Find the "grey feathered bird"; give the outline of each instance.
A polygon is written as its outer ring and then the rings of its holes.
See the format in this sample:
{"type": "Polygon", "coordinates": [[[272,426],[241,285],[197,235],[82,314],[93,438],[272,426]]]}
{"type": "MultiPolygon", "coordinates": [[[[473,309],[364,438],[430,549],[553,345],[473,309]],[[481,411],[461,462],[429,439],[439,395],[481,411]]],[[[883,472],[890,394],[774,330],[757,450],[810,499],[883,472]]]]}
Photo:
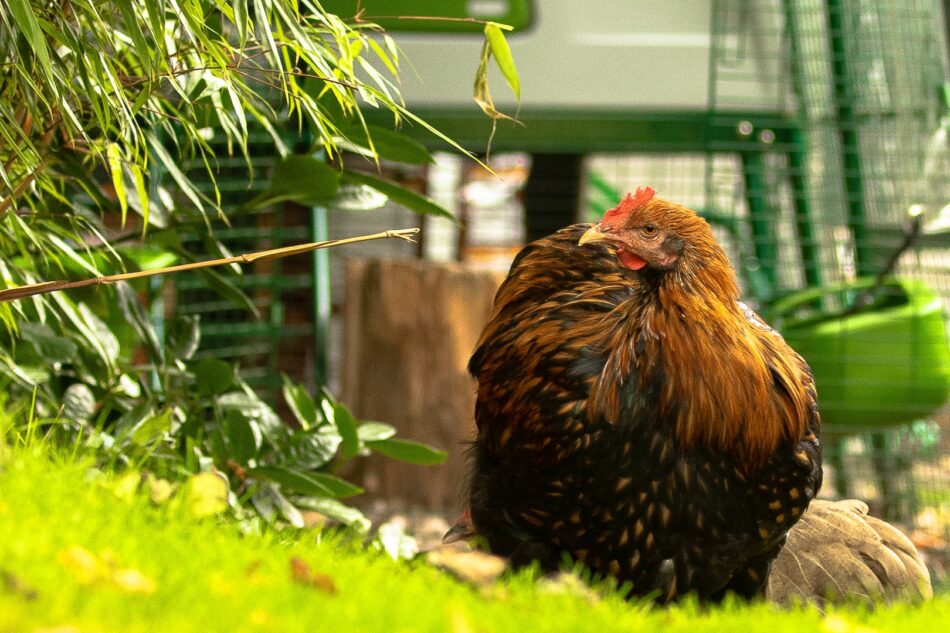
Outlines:
{"type": "Polygon", "coordinates": [[[790,530],[787,543],[773,564],[766,593],[769,601],[781,604],[790,604],[797,601],[823,604],[829,601],[856,601],[871,604],[881,601],[924,600],[932,597],[933,591],[928,571],[918,551],[910,539],[894,526],[869,515],[867,504],[857,500],[828,501],[818,499],[812,503],[799,522],[790,530]]]}

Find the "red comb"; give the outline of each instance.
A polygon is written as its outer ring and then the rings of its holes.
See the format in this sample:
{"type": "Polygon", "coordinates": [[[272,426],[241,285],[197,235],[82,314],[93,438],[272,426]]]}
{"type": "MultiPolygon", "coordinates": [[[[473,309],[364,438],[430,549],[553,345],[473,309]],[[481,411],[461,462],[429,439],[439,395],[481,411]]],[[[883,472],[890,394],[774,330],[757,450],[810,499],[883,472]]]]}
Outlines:
{"type": "Polygon", "coordinates": [[[622,201],[614,208],[607,211],[601,221],[601,225],[606,228],[618,228],[629,215],[630,213],[639,208],[654,197],[656,191],[650,187],[639,187],[634,194],[628,193],[622,201]]]}

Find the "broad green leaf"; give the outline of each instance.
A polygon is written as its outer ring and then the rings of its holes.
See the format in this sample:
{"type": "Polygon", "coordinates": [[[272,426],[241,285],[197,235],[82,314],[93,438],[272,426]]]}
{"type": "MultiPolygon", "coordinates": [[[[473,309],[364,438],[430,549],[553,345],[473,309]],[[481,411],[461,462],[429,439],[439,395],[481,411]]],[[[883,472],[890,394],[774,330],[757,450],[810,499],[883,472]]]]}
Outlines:
{"type": "MultiPolygon", "coordinates": [[[[276,521],[278,513],[294,527],[303,528],[305,524],[301,513],[281,492],[277,484],[271,483],[267,480],[251,498],[251,503],[260,515],[268,522],[276,521]]],[[[266,479],[262,474],[258,479],[266,479]]]]}
{"type": "Polygon", "coordinates": [[[318,424],[317,411],[312,398],[302,386],[294,383],[285,374],[283,377],[283,394],[286,402],[303,429],[308,430],[318,424]]]}
{"type": "Polygon", "coordinates": [[[417,213],[437,216],[454,220],[454,216],[429,198],[420,194],[411,191],[391,181],[357,172],[344,170],[341,176],[342,181],[346,183],[366,185],[382,193],[395,202],[417,213]]]}
{"type": "Polygon", "coordinates": [[[134,444],[140,446],[146,446],[150,445],[170,431],[172,422],[172,410],[165,408],[161,412],[146,417],[138,424],[133,427],[128,435],[129,440],[134,444]]]}
{"type": "Polygon", "coordinates": [[[115,435],[120,444],[130,443],[137,446],[147,446],[152,444],[170,431],[172,424],[172,410],[168,407],[156,413],[150,402],[144,401],[129,411],[116,422],[115,435]]]}
{"type": "Polygon", "coordinates": [[[73,360],[78,349],[76,344],[70,339],[57,335],[46,325],[42,323],[24,322],[20,326],[20,333],[23,339],[32,345],[40,359],[51,365],[55,363],[66,363],[73,360]]]}
{"type": "Polygon", "coordinates": [[[195,365],[194,370],[196,381],[196,388],[198,393],[204,395],[216,395],[224,393],[234,385],[235,379],[234,369],[232,365],[222,360],[213,358],[208,358],[200,361],[195,365]]]}
{"type": "Polygon", "coordinates": [[[365,185],[358,185],[342,184],[329,207],[343,211],[370,211],[382,208],[388,201],[388,197],[375,189],[365,185]]]}
{"type": "Polygon", "coordinates": [[[436,465],[441,464],[445,461],[447,454],[446,452],[418,442],[402,439],[393,438],[383,440],[369,441],[364,444],[371,450],[396,460],[419,465],[436,465]]]}
{"type": "Polygon", "coordinates": [[[263,206],[283,201],[290,201],[307,206],[314,206],[328,203],[336,193],[340,183],[340,172],[316,157],[304,155],[293,155],[285,158],[274,167],[269,189],[249,203],[252,207],[263,206]]]}
{"type": "Polygon", "coordinates": [[[90,419],[95,414],[96,404],[95,396],[90,388],[86,385],[82,383],[74,383],[67,388],[63,396],[63,414],[66,418],[79,421],[85,421],[90,419]]]}
{"type": "Polygon", "coordinates": [[[334,499],[323,497],[314,497],[299,501],[299,505],[304,508],[316,511],[332,519],[334,519],[362,533],[367,532],[371,526],[371,523],[362,512],[355,508],[350,507],[334,499]]]}
{"type": "Polygon", "coordinates": [[[286,428],[273,410],[254,393],[236,391],[222,395],[217,398],[217,404],[225,413],[229,409],[235,409],[250,420],[259,424],[264,433],[268,434],[277,429],[282,429],[286,428]]]}
{"type": "Polygon", "coordinates": [[[395,428],[390,425],[381,422],[369,421],[362,424],[357,427],[357,432],[359,439],[363,442],[368,442],[388,439],[394,436],[397,432],[395,428]]]}
{"type": "Polygon", "coordinates": [[[336,455],[341,443],[342,439],[335,426],[329,424],[325,424],[317,428],[307,431],[298,431],[293,433],[289,441],[283,448],[279,456],[283,463],[301,470],[314,470],[322,467],[331,461],[336,455]]]}
{"type": "Polygon", "coordinates": [[[519,101],[521,94],[519,77],[511,51],[504,34],[503,30],[499,24],[490,22],[485,27],[485,34],[492,54],[498,67],[515,96],[519,101]]]}
{"type": "Polygon", "coordinates": [[[230,409],[225,414],[222,426],[222,432],[227,443],[230,458],[241,464],[246,464],[257,456],[263,440],[261,431],[257,425],[235,409],[230,409]]]}
{"type": "Polygon", "coordinates": [[[340,131],[347,140],[369,150],[374,149],[376,154],[381,158],[397,162],[413,164],[429,164],[433,162],[433,158],[424,145],[413,139],[398,132],[374,125],[367,125],[365,130],[361,127],[355,126],[344,129],[340,131]]]}
{"type": "Polygon", "coordinates": [[[337,430],[341,436],[340,453],[340,457],[345,460],[349,459],[355,456],[359,450],[360,444],[356,426],[356,420],[346,405],[342,403],[336,402],[333,408],[334,412],[334,420],[337,430]]]}
{"type": "Polygon", "coordinates": [[[317,497],[334,497],[332,491],[322,483],[305,473],[281,466],[267,466],[247,469],[246,473],[249,477],[273,482],[290,491],[305,495],[317,497]]]}
{"type": "Polygon", "coordinates": [[[319,482],[328,489],[332,491],[333,497],[338,498],[344,498],[356,495],[365,492],[362,488],[334,475],[326,473],[314,472],[316,473],[308,473],[308,476],[319,482]]]}

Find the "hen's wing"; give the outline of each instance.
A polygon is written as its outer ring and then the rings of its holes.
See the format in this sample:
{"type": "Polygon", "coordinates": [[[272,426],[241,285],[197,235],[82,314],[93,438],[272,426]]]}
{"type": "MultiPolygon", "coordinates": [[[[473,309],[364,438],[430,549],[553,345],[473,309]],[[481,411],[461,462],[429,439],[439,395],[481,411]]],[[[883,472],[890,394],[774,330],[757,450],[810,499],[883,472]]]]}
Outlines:
{"type": "Polygon", "coordinates": [[[600,343],[605,329],[612,327],[613,310],[632,293],[631,277],[620,268],[604,247],[577,247],[578,238],[589,225],[573,225],[526,247],[517,256],[508,276],[495,297],[495,310],[471,359],[468,369],[478,381],[476,416],[480,444],[491,457],[521,457],[536,464],[561,460],[583,442],[581,431],[586,419],[586,404],[592,383],[600,373],[608,355],[600,343]]]}

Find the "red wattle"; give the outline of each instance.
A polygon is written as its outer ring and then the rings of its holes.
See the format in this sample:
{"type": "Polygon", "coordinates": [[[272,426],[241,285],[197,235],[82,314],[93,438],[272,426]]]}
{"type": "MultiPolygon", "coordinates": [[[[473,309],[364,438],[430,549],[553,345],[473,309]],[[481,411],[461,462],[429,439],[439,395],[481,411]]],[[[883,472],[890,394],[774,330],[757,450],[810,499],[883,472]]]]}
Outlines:
{"type": "Polygon", "coordinates": [[[633,270],[639,270],[646,266],[646,262],[643,258],[624,249],[619,249],[617,254],[621,262],[624,266],[633,270]]]}

